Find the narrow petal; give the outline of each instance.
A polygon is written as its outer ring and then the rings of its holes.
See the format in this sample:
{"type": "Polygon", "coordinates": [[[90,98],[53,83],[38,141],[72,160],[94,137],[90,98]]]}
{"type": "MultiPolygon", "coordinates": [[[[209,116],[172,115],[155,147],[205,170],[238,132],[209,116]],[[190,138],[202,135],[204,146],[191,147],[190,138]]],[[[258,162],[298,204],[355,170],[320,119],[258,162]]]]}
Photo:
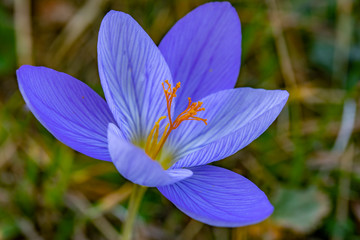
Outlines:
{"type": "Polygon", "coordinates": [[[180,113],[186,106],[188,96],[196,101],[210,94],[221,90],[233,88],[236,82],[239,73],[241,53],[241,27],[239,18],[235,9],[227,2],[213,2],[202,5],[191,12],[177,22],[166,35],[161,42],[159,47],[170,68],[173,78],[174,83],[181,81],[183,87],[179,89],[176,107],[176,114],[180,113]]]}
{"type": "Polygon", "coordinates": [[[188,121],[173,132],[169,142],[170,148],[173,148],[176,154],[175,159],[181,159],[175,163],[174,168],[202,165],[222,159],[233,154],[246,146],[262,134],[278,116],[285,104],[288,98],[288,92],[280,90],[269,90],[246,88],[240,88],[236,89],[226,90],[210,95],[202,100],[205,111],[199,113],[198,116],[208,120],[208,125],[192,121],[188,121]]]}
{"type": "Polygon", "coordinates": [[[107,104],[100,96],[84,83],[64,73],[58,72],[49,68],[24,65],[17,70],[17,75],[19,87],[22,95],[28,107],[39,121],[59,140],[70,147],[84,154],[97,159],[111,161],[107,146],[107,127],[109,123],[115,122],[107,104]]]}
{"type": "Polygon", "coordinates": [[[273,208],[266,196],[257,186],[243,176],[223,168],[207,165],[190,168],[193,173],[191,177],[171,185],[158,187],[159,191],[177,207],[187,215],[197,220],[213,226],[224,227],[237,227],[257,223],[269,217],[273,211],[273,208]]]}
{"type": "Polygon", "coordinates": [[[174,183],[191,176],[192,172],[187,169],[183,169],[163,170],[159,163],[149,158],[143,150],[130,143],[120,134],[122,132],[113,124],[109,124],[108,133],[109,150],[113,163],[121,175],[130,181],[137,184],[152,187],[160,186],[174,183]]]}
{"type": "Polygon", "coordinates": [[[147,136],[157,119],[161,116],[166,115],[166,102],[161,83],[168,79],[171,84],[171,75],[167,65],[162,55],[157,47],[146,33],[132,17],[122,12],[110,11],[104,18],[101,24],[98,41],[98,58],[99,70],[101,81],[107,101],[113,114],[121,129],[129,140],[140,140],[147,136]]]}

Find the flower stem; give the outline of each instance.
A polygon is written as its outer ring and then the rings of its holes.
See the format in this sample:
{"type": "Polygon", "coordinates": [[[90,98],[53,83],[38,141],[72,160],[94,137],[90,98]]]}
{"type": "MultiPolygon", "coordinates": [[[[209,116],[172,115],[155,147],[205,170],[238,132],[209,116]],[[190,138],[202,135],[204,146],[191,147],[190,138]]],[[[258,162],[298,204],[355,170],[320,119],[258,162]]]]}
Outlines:
{"type": "Polygon", "coordinates": [[[126,221],[124,224],[122,238],[120,239],[124,240],[128,240],[132,239],[132,235],[134,224],[135,219],[141,202],[143,196],[147,188],[146,187],[135,184],[134,185],[130,198],[129,202],[128,213],[126,221]]]}

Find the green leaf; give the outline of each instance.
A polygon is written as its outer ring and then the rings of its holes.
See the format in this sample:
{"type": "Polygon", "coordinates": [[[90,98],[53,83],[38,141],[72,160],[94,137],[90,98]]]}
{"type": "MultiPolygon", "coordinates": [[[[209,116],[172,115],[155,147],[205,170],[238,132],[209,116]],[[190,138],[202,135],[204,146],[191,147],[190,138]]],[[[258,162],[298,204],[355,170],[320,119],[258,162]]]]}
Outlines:
{"type": "Polygon", "coordinates": [[[272,220],[277,224],[284,227],[289,228],[295,231],[305,233],[309,232],[313,230],[320,224],[322,219],[329,213],[330,209],[330,203],[328,197],[317,189],[313,187],[306,189],[280,189],[273,200],[273,203],[275,208],[274,212],[272,216],[272,220]]]}

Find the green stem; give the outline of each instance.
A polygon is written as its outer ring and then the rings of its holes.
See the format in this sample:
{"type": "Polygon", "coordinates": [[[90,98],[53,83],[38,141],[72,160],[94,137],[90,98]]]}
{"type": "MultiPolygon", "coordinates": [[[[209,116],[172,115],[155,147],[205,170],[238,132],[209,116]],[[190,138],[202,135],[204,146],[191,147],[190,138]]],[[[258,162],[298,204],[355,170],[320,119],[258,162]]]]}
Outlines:
{"type": "Polygon", "coordinates": [[[135,219],[141,202],[143,196],[147,188],[136,184],[135,183],[130,197],[128,211],[128,213],[126,221],[124,224],[123,231],[122,240],[130,240],[132,237],[132,235],[134,224],[135,219]]]}

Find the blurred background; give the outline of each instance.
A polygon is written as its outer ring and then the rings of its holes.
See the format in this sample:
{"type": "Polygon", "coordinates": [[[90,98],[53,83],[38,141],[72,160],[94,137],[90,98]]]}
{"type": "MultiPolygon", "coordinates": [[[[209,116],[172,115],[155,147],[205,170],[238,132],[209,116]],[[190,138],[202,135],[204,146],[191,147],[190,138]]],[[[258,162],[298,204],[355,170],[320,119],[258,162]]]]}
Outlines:
{"type": "MultiPolygon", "coordinates": [[[[352,0],[238,0],[230,2],[237,10],[242,23],[242,66],[236,87],[246,86],[270,89],[287,89],[290,94],[290,99],[278,119],[261,137],[233,156],[214,164],[230,169],[247,177],[266,193],[275,207],[273,215],[265,221],[256,225],[232,229],[211,227],[191,219],[177,209],[154,188],[148,190],[142,203],[135,231],[135,239],[214,239],[218,240],[259,239],[312,239],[355,240],[360,239],[360,13],[360,1],[352,0]]],[[[133,185],[121,177],[111,163],[95,160],[74,151],[56,140],[34,117],[27,109],[19,92],[15,75],[16,69],[23,64],[43,65],[71,75],[85,82],[103,96],[98,74],[96,50],[98,30],[103,16],[111,9],[123,11],[132,15],[148,33],[157,44],[174,23],[188,12],[205,2],[201,0],[162,1],[150,0],[1,0],[0,5],[0,239],[29,239],[33,240],[50,239],[117,239],[126,213],[128,199],[133,185]]]]}

